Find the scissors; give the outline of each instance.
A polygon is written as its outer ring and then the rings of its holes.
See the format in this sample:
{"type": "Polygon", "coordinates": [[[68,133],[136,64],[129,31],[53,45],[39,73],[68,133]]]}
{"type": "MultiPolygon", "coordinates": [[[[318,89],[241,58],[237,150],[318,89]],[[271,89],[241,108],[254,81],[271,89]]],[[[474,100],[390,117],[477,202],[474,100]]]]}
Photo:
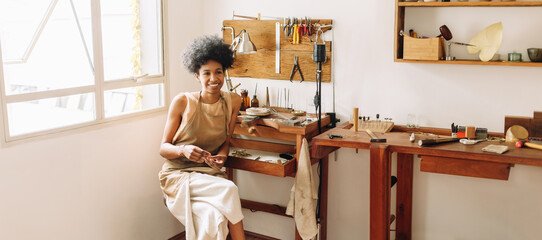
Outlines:
{"type": "Polygon", "coordinates": [[[292,82],[293,82],[292,80],[297,70],[298,71],[299,71],[300,76],[301,78],[301,82],[305,81],[304,80],[304,78],[302,72],[298,63],[298,58],[296,55],[294,58],[294,66],[291,73],[290,80],[292,82]]]}

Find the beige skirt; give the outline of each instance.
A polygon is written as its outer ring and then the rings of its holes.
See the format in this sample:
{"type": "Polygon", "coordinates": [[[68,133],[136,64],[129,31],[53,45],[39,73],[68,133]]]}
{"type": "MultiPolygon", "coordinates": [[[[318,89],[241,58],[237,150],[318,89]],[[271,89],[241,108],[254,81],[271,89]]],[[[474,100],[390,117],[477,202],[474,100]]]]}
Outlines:
{"type": "Polygon", "coordinates": [[[186,240],[225,240],[228,234],[228,222],[237,223],[243,219],[243,215],[241,209],[240,200],[237,186],[230,180],[215,176],[196,172],[187,172],[179,170],[165,170],[160,172],[159,176],[162,190],[166,199],[166,204],[171,213],[185,226],[186,236],[186,240]]]}

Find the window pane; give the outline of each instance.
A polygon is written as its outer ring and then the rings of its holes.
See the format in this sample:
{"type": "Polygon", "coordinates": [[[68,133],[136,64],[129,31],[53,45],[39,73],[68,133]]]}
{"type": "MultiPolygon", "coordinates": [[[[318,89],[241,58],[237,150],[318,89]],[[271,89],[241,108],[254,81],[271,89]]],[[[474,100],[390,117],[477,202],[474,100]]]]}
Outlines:
{"type": "Polygon", "coordinates": [[[154,75],[158,74],[162,75],[162,58],[160,8],[160,0],[117,0],[115,1],[101,1],[102,21],[102,29],[104,56],[104,76],[106,81],[127,78],[144,74],[154,75]]]}
{"type": "MultiPolygon", "coordinates": [[[[4,59],[4,77],[7,95],[13,94],[33,92],[81,86],[94,84],[94,76],[92,62],[92,51],[90,9],[90,0],[73,0],[74,8],[68,0],[59,0],[55,6],[39,37],[35,39],[35,44],[27,58],[21,63],[10,63],[8,59],[4,59]]],[[[26,49],[30,45],[28,40],[29,34],[24,33],[32,29],[32,34],[39,31],[34,27],[27,25],[25,18],[15,18],[6,22],[10,27],[7,32],[0,32],[2,36],[14,33],[14,39],[2,42],[2,53],[12,48],[21,48],[18,44],[28,45],[21,47],[26,49]]],[[[13,9],[11,14],[24,14],[28,11],[41,18],[47,15],[47,8],[35,8],[34,4],[27,4],[25,9],[13,9]]]]}
{"type": "Polygon", "coordinates": [[[4,48],[2,52],[4,61],[9,60],[18,60],[22,59],[25,52],[31,42],[32,38],[49,6],[51,2],[42,0],[2,0],[0,3],[0,40],[4,46],[4,48]]]}
{"type": "Polygon", "coordinates": [[[94,107],[94,94],[88,93],[55,98],[42,99],[40,100],[7,104],[8,116],[10,135],[15,136],[28,133],[56,128],[95,120],[94,107]]]}
{"type": "Polygon", "coordinates": [[[117,89],[106,91],[104,95],[106,117],[110,117],[139,111],[157,108],[164,106],[163,93],[163,84],[154,84],[152,85],[146,85],[137,87],[117,89]]]}

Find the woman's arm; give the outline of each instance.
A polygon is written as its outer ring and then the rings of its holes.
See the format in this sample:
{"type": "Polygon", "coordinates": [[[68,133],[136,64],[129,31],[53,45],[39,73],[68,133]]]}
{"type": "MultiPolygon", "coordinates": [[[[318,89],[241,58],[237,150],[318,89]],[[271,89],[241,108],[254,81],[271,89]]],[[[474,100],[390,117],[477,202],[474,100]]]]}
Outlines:
{"type": "Polygon", "coordinates": [[[228,153],[229,155],[230,141],[233,134],[236,123],[237,117],[238,114],[241,106],[241,97],[237,94],[232,94],[232,106],[233,110],[231,115],[227,137],[224,143],[220,148],[217,154],[218,155],[213,156],[212,159],[219,169],[220,168],[221,168],[227,159],[228,153]]]}
{"type": "Polygon", "coordinates": [[[182,156],[186,156],[189,160],[197,162],[203,162],[205,158],[210,156],[209,152],[205,151],[198,147],[193,145],[181,145],[177,146],[173,144],[173,139],[179,127],[182,120],[182,115],[185,111],[188,100],[184,94],[179,94],[173,99],[168,112],[168,117],[166,122],[160,149],[160,155],[167,159],[176,159],[182,156]]]}

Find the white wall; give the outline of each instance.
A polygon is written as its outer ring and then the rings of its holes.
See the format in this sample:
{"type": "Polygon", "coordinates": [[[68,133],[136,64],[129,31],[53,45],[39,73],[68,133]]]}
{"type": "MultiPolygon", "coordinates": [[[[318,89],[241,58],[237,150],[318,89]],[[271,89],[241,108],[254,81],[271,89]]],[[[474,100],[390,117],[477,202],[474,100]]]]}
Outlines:
{"type": "MultiPolygon", "coordinates": [[[[285,1],[205,0],[203,6],[204,32],[218,34],[223,20],[231,19],[233,10],[238,15],[293,16],[334,19],[334,34],[326,36],[327,40],[333,39],[335,100],[335,110],[344,122],[349,118],[353,107],[358,107],[363,115],[390,117],[398,124],[406,124],[407,114],[416,114],[419,125],[447,128],[452,123],[487,127],[490,131],[503,132],[505,115],[531,116],[535,110],[542,110],[540,68],[493,66],[475,66],[397,63],[393,62],[394,21],[395,1],[369,0],[361,1],[341,0],[333,1],[313,0],[285,1]]],[[[415,172],[414,191],[413,239],[539,239],[538,234],[542,221],[539,217],[542,213],[542,193],[539,184],[542,180],[542,168],[515,165],[511,172],[509,181],[503,181],[415,172]]],[[[540,20],[539,8],[456,8],[451,9],[409,9],[407,25],[427,35],[437,35],[439,26],[446,23],[454,34],[454,40],[468,42],[473,35],[491,23],[502,20],[505,28],[501,55],[514,50],[522,53],[525,60],[527,47],[542,47],[542,34],[534,24],[540,20]],[[529,21],[519,20],[518,15],[528,16],[529,21]]],[[[330,162],[329,216],[328,239],[368,239],[369,221],[368,152],[343,149],[338,152],[337,159],[330,162]]],[[[284,205],[288,202],[287,192],[292,183],[291,179],[281,179],[239,171],[238,180],[242,197],[249,199],[284,205]]],[[[310,102],[315,89],[314,83],[303,83],[257,79],[234,79],[234,84],[238,82],[252,94],[257,81],[260,99],[265,95],[265,87],[269,85],[272,94],[279,88],[288,88],[298,96],[292,100],[296,107],[312,110],[310,102]]],[[[245,225],[247,229],[283,239],[293,239],[293,232],[289,218],[282,224],[279,217],[246,211],[245,225]]],[[[333,111],[333,84],[324,84],[323,111],[333,111]]],[[[465,56],[465,49],[454,47],[453,51],[458,57],[465,56]]],[[[415,159],[415,168],[419,170],[419,159],[415,159]]]]}

